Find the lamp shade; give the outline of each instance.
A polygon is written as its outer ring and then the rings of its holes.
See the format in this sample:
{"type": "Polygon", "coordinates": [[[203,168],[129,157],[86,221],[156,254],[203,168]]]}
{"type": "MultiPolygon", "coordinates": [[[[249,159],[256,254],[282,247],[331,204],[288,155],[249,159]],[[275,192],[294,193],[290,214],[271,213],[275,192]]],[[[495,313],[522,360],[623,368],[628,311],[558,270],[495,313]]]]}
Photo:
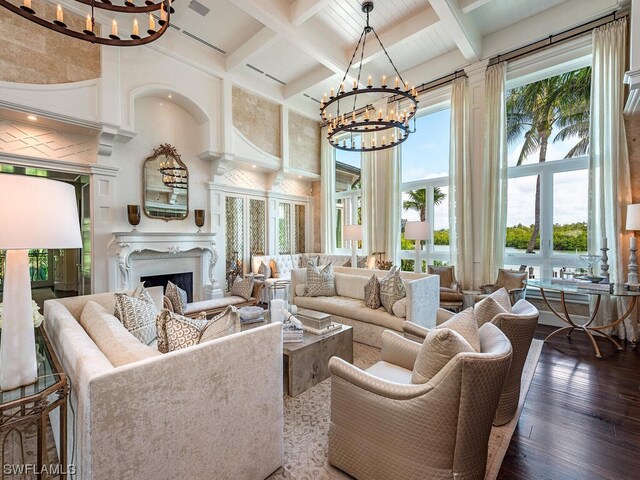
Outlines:
{"type": "Polygon", "coordinates": [[[407,221],[405,227],[405,239],[410,240],[429,240],[429,222],[407,221]]]}
{"type": "Polygon", "coordinates": [[[343,239],[346,241],[358,241],[363,239],[362,226],[360,225],[344,225],[343,239]]]}
{"type": "Polygon", "coordinates": [[[65,248],[78,248],[82,247],[75,190],[72,185],[61,182],[38,177],[9,174],[0,174],[0,249],[8,250],[42,248],[52,249],[65,248]]]}
{"type": "Polygon", "coordinates": [[[640,204],[632,204],[627,206],[626,230],[640,230],[640,204]]]}

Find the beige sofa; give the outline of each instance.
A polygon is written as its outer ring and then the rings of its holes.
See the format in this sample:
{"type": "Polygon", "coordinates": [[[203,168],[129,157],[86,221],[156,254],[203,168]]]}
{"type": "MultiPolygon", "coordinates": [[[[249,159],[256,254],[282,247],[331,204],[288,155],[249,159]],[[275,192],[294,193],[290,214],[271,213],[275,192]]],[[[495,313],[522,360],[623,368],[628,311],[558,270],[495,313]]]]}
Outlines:
{"type": "Polygon", "coordinates": [[[310,297],[302,295],[306,281],[306,269],[293,269],[291,277],[291,293],[292,303],[299,307],[331,314],[334,321],[353,327],[354,341],[380,348],[383,330],[388,329],[402,333],[402,323],[406,320],[432,329],[436,324],[436,313],[439,303],[439,276],[402,271],[401,276],[405,282],[407,296],[401,308],[395,308],[396,314],[387,312],[384,308],[372,309],[366,306],[364,299],[364,287],[374,273],[381,279],[388,271],[357,269],[342,267],[334,267],[337,297],[310,297]]]}
{"type": "Polygon", "coordinates": [[[280,324],[267,325],[166,354],[151,355],[146,359],[115,367],[79,323],[84,306],[91,299],[113,312],[114,296],[109,293],[45,301],[44,327],[71,383],[69,422],[69,452],[76,451],[72,461],[77,467],[76,478],[81,480],[211,478],[264,479],[281,465],[283,457],[282,341],[280,324]]]}

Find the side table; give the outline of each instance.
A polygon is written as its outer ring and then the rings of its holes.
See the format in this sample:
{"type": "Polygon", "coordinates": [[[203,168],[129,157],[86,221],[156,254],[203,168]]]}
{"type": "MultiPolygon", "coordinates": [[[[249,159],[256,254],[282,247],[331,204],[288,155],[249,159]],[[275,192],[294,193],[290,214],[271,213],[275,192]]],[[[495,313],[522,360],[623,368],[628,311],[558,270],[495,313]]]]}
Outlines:
{"type": "Polygon", "coordinates": [[[7,462],[3,449],[2,454],[4,461],[2,479],[6,473],[17,478],[46,478],[57,475],[64,480],[74,467],[67,464],[67,405],[69,389],[68,381],[43,329],[39,327],[36,331],[36,347],[38,359],[38,377],[35,383],[7,391],[0,391],[0,445],[5,448],[12,433],[19,439],[18,451],[20,452],[18,461],[7,462]],[[46,432],[49,412],[60,407],[60,441],[59,460],[57,464],[50,464],[47,452],[46,432]],[[37,430],[36,441],[36,454],[35,462],[25,457],[26,448],[24,430],[31,425],[35,425],[37,430]]]}
{"type": "Polygon", "coordinates": [[[483,292],[476,290],[462,290],[462,292],[464,296],[462,309],[464,310],[475,305],[475,298],[476,296],[481,294],[483,292]]]}

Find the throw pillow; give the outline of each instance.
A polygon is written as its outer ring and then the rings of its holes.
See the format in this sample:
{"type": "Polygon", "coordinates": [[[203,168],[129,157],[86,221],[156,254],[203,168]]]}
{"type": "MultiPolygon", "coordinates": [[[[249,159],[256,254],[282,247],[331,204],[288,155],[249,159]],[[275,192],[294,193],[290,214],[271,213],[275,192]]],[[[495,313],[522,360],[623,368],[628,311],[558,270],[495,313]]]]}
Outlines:
{"type": "Polygon", "coordinates": [[[493,296],[489,296],[476,303],[474,307],[474,315],[478,326],[481,326],[485,323],[490,322],[499,314],[509,313],[493,296]]]}
{"type": "Polygon", "coordinates": [[[406,292],[403,280],[400,275],[400,271],[397,266],[394,266],[384,278],[380,282],[380,296],[382,305],[388,313],[392,313],[393,304],[406,296],[406,292]]]}
{"type": "Polygon", "coordinates": [[[201,336],[208,324],[204,313],[195,319],[188,318],[165,309],[157,317],[156,323],[157,333],[157,344],[158,350],[162,353],[166,353],[188,347],[198,344],[201,336]]]}
{"type": "Polygon", "coordinates": [[[430,380],[457,354],[463,352],[474,352],[473,348],[459,333],[447,328],[431,329],[425,339],[421,347],[415,362],[411,380],[412,384],[421,384],[426,383],[430,380]]]}
{"type": "Polygon", "coordinates": [[[295,295],[298,296],[306,296],[306,284],[296,284],[295,289],[295,295]]]}
{"type": "Polygon", "coordinates": [[[357,256],[357,268],[361,268],[363,269],[367,268],[368,257],[366,255],[364,256],[357,256]]]}
{"type": "Polygon", "coordinates": [[[408,301],[407,297],[401,299],[394,303],[393,308],[392,306],[393,315],[400,318],[406,318],[407,306],[408,301]]]}
{"type": "Polygon", "coordinates": [[[254,278],[249,276],[244,279],[238,276],[235,280],[232,286],[230,291],[231,295],[236,296],[240,296],[246,299],[250,299],[253,291],[254,283],[254,278]]]}
{"type": "Polygon", "coordinates": [[[184,314],[187,304],[187,293],[182,289],[173,283],[169,281],[166,287],[165,294],[171,302],[175,313],[180,315],[184,314]]]}
{"type": "Polygon", "coordinates": [[[306,279],[307,292],[306,296],[314,297],[321,296],[336,296],[335,279],[332,263],[330,263],[322,268],[315,266],[310,262],[307,265],[307,281],[306,279]]]}
{"type": "Polygon", "coordinates": [[[506,311],[510,313],[512,312],[511,299],[510,295],[505,288],[500,288],[488,296],[492,298],[506,310],[506,311]]]}
{"type": "Polygon", "coordinates": [[[158,313],[157,309],[150,296],[143,287],[139,292],[137,297],[128,295],[125,293],[115,293],[115,305],[114,316],[119,319],[125,328],[142,343],[148,345],[156,338],[155,320],[158,313]]]}
{"type": "Polygon", "coordinates": [[[465,310],[454,315],[447,321],[436,327],[435,329],[448,328],[458,333],[473,347],[476,352],[480,352],[480,339],[478,329],[478,324],[475,317],[473,308],[470,307],[465,310]]]}
{"type": "Polygon", "coordinates": [[[233,306],[228,306],[223,312],[209,320],[200,338],[199,343],[216,339],[234,333],[239,332],[241,327],[240,320],[240,316],[238,310],[233,306]]]}
{"type": "Polygon", "coordinates": [[[365,302],[366,306],[372,309],[377,309],[381,306],[380,291],[380,283],[376,275],[374,274],[367,283],[364,288],[364,294],[365,302]]]}
{"type": "Polygon", "coordinates": [[[272,278],[271,277],[271,270],[269,266],[264,263],[264,261],[262,261],[258,269],[258,274],[264,275],[264,279],[272,278]]]}
{"type": "Polygon", "coordinates": [[[318,266],[320,257],[319,255],[314,256],[310,256],[303,254],[300,257],[299,267],[301,268],[305,268],[310,261],[314,266],[318,266]]]}
{"type": "Polygon", "coordinates": [[[271,271],[271,278],[278,278],[280,277],[280,273],[277,265],[275,260],[271,259],[269,263],[269,267],[271,271]]]}

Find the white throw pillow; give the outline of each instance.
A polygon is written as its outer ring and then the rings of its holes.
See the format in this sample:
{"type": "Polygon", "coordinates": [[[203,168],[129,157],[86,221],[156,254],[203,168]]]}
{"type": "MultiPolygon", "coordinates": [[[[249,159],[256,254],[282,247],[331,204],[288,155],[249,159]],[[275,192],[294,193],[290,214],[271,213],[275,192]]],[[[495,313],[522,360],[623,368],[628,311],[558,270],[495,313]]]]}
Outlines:
{"type": "Polygon", "coordinates": [[[268,279],[271,278],[271,270],[269,266],[263,261],[262,261],[258,269],[258,274],[264,275],[264,279],[268,279]]]}
{"type": "Polygon", "coordinates": [[[459,333],[447,328],[439,328],[430,330],[421,347],[415,362],[411,380],[412,384],[421,384],[426,383],[430,380],[456,355],[463,352],[475,352],[473,348],[459,333]]]}
{"type": "Polygon", "coordinates": [[[405,297],[395,302],[392,307],[393,315],[400,318],[406,318],[407,314],[407,305],[408,301],[407,297],[405,297]]]}
{"type": "Polygon", "coordinates": [[[476,352],[480,352],[480,340],[477,321],[474,315],[474,309],[470,307],[465,310],[454,315],[447,321],[436,327],[437,329],[448,328],[458,333],[473,347],[476,352]]]}

